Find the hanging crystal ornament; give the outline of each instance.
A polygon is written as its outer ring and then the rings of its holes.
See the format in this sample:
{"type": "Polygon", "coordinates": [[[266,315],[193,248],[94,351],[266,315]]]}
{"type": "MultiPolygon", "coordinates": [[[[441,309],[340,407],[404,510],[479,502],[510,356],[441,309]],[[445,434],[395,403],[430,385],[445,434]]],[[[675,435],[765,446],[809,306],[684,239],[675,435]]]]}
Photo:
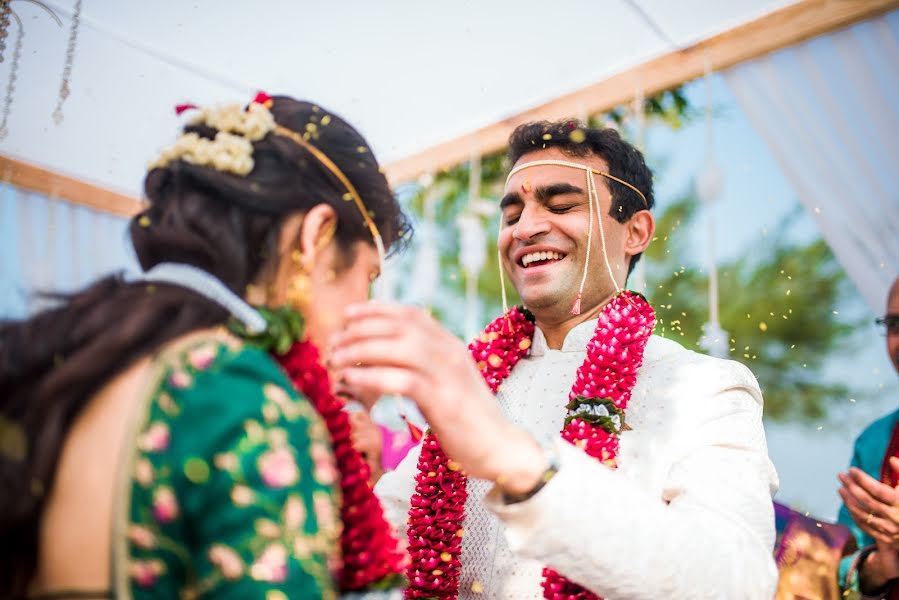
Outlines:
{"type": "Polygon", "coordinates": [[[708,55],[706,55],[705,76],[706,102],[705,112],[707,143],[706,163],[697,177],[696,184],[697,194],[708,210],[708,241],[709,295],[709,321],[702,326],[702,335],[699,341],[700,347],[711,356],[726,358],[728,354],[729,336],[719,323],[719,312],[717,266],[715,238],[714,206],[721,193],[723,186],[723,174],[715,159],[714,132],[712,116],[712,92],[711,69],[708,55]]]}
{"type": "MultiPolygon", "coordinates": [[[[24,31],[22,24],[18,16],[9,9],[8,1],[3,8],[3,13],[0,19],[4,19],[5,23],[3,27],[3,38],[5,38],[8,25],[8,20],[11,15],[17,22],[18,28],[12,58],[5,96],[3,100],[2,115],[0,119],[0,141],[5,140],[8,135],[8,122],[11,111],[23,43],[24,31]]],[[[5,49],[5,44],[0,43],[4,45],[0,48],[0,52],[5,49]]]]}
{"type": "MultiPolygon", "coordinates": [[[[9,27],[11,23],[11,18],[15,20],[18,26],[7,85],[2,107],[2,117],[0,117],[0,142],[8,136],[8,123],[14,96],[22,50],[24,34],[24,28],[21,20],[11,7],[12,0],[0,0],[0,63],[4,62],[5,58],[6,40],[9,34],[9,27]]],[[[63,26],[61,20],[50,8],[37,0],[25,0],[47,11],[59,26],[63,26]]]]}
{"type": "MultiPolygon", "coordinates": [[[[9,33],[10,15],[16,19],[21,30],[22,26],[22,22],[11,8],[11,4],[13,0],[0,0],[0,63],[4,62],[4,54],[6,46],[5,41],[9,33]]],[[[62,23],[58,16],[46,5],[38,0],[23,0],[35,5],[45,10],[56,22],[61,27],[62,23]]]]}
{"type": "Polygon", "coordinates": [[[58,125],[63,121],[63,114],[62,109],[63,105],[70,94],[70,83],[80,22],[80,17],[82,0],[77,0],[73,11],[72,22],[66,55],[66,60],[63,72],[57,104],[52,116],[55,123],[58,125]]]}
{"type": "MultiPolygon", "coordinates": [[[[6,40],[10,23],[10,16],[13,14],[10,6],[12,0],[2,0],[0,3],[0,63],[2,63],[4,59],[4,54],[6,46],[6,40]]],[[[20,32],[21,30],[21,22],[20,24],[20,32]]]]}

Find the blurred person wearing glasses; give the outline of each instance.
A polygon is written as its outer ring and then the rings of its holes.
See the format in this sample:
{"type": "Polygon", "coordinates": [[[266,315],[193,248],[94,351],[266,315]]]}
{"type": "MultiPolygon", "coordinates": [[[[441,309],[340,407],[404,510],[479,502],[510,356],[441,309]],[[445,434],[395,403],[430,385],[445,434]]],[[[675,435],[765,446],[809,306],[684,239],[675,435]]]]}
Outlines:
{"type": "MultiPolygon", "coordinates": [[[[841,572],[842,584],[847,593],[857,592],[864,598],[882,598],[899,599],[899,504],[899,409],[868,426],[855,441],[853,456],[849,471],[838,476],[842,484],[839,493],[843,501],[838,521],[848,526],[854,535],[861,550],[843,561],[841,572]]],[[[893,366],[899,373],[899,277],[891,286],[887,299],[885,316],[876,319],[877,325],[884,328],[887,340],[887,352],[893,366]]]]}

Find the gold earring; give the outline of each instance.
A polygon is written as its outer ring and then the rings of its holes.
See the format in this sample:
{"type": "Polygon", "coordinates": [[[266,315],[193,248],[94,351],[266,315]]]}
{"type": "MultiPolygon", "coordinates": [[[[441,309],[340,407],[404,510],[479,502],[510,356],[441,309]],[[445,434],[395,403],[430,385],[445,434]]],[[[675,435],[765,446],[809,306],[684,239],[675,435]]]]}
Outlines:
{"type": "Polygon", "coordinates": [[[304,262],[302,253],[298,250],[294,250],[291,254],[291,259],[298,267],[298,272],[290,280],[286,294],[286,298],[289,304],[295,309],[301,311],[308,307],[311,301],[312,293],[312,286],[308,268],[304,262]]]}
{"type": "Polygon", "coordinates": [[[312,296],[312,289],[310,277],[305,271],[300,271],[290,280],[286,294],[286,298],[289,304],[296,310],[304,310],[309,306],[312,296]]]}

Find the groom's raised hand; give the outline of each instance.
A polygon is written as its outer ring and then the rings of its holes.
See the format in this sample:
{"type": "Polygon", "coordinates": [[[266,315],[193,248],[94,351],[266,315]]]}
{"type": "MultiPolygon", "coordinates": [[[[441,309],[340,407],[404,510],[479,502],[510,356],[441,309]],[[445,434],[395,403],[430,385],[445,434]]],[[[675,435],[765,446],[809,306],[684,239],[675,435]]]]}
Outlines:
{"type": "Polygon", "coordinates": [[[535,440],[505,419],[462,342],[441,326],[428,314],[416,308],[389,304],[370,303],[350,306],[346,312],[346,328],[332,339],[330,366],[347,387],[363,393],[398,394],[414,399],[447,453],[471,476],[501,482],[504,489],[512,494],[530,490],[546,468],[546,460],[535,440]]]}

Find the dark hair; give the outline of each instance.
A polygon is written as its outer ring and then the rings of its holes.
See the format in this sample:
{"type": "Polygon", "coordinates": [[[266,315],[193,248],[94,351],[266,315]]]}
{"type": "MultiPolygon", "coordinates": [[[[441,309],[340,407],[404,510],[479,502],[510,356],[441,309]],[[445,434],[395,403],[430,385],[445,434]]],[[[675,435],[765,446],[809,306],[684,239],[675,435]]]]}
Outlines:
{"type": "MultiPolygon", "coordinates": [[[[187,289],[171,285],[128,282],[118,275],[105,278],[71,296],[56,296],[57,306],[22,322],[0,322],[0,452],[0,591],[16,596],[24,593],[36,567],[40,519],[45,500],[50,494],[61,449],[69,429],[89,400],[106,382],[141,357],[189,331],[224,324],[229,316],[222,307],[187,289]]],[[[253,144],[254,169],[245,177],[178,160],[148,173],[144,184],[149,206],[130,222],[130,236],[142,268],[148,269],[164,261],[190,264],[212,273],[239,296],[264,273],[274,259],[280,225],[286,216],[327,202],[339,215],[335,238],[345,257],[356,241],[374,242],[355,203],[344,199],[345,187],[309,151],[287,137],[271,134],[253,144]]],[[[343,119],[313,104],[275,96],[271,111],[277,123],[303,135],[337,165],[358,191],[382,235],[386,247],[394,250],[407,240],[412,230],[364,138],[343,119]]],[[[203,125],[184,128],[212,139],[217,131],[203,125]]]]}
{"type": "MultiPolygon", "coordinates": [[[[513,167],[525,154],[548,148],[557,148],[567,155],[574,157],[596,156],[606,161],[610,174],[633,185],[645,195],[647,203],[633,190],[611,179],[603,178],[611,193],[612,201],[609,215],[621,223],[625,223],[638,211],[652,208],[654,204],[651,170],[646,165],[642,153],[620,136],[616,129],[608,128],[589,128],[575,120],[568,119],[553,122],[545,121],[525,123],[515,129],[509,138],[508,159],[513,167]]],[[[631,257],[628,272],[629,276],[642,254],[638,254],[631,257]]]]}

